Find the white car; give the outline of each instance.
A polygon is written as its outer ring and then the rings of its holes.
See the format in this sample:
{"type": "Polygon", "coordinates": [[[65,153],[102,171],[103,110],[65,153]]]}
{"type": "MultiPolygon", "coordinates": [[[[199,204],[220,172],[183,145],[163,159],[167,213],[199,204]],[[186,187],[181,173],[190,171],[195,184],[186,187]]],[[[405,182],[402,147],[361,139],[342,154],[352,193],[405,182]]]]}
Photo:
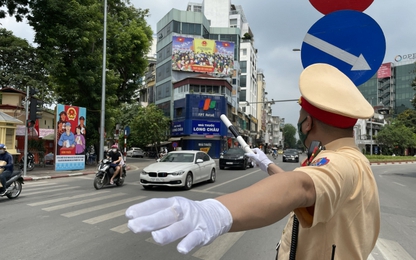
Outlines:
{"type": "Polygon", "coordinates": [[[191,188],[193,184],[205,181],[213,183],[216,179],[216,162],[207,154],[201,151],[186,150],[174,151],[170,152],[158,161],[144,168],[140,175],[140,182],[146,190],[156,186],[182,187],[187,190],[191,188]]]}
{"type": "Polygon", "coordinates": [[[126,156],[129,157],[138,157],[143,158],[144,156],[144,152],[141,148],[135,147],[132,148],[126,152],[126,156]]]}

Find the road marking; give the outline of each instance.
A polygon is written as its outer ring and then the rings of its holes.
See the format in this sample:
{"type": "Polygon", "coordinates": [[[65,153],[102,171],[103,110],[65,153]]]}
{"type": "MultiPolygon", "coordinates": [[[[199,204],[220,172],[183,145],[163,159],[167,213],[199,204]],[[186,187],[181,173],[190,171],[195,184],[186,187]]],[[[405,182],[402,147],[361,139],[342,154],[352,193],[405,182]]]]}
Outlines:
{"type": "Polygon", "coordinates": [[[25,184],[25,187],[34,186],[38,187],[39,186],[44,186],[57,185],[55,184],[57,183],[49,182],[34,181],[34,182],[32,181],[27,182],[23,183],[25,184]]]}
{"type": "Polygon", "coordinates": [[[254,171],[250,173],[243,175],[237,178],[232,179],[226,182],[224,182],[220,184],[213,186],[210,187],[206,189],[200,190],[203,191],[208,191],[208,190],[216,188],[227,184],[231,182],[233,182],[237,180],[253,174],[262,170],[257,170],[255,171],[254,171]]]}
{"type": "Polygon", "coordinates": [[[35,192],[24,193],[24,196],[29,196],[38,194],[54,192],[59,192],[65,190],[72,190],[76,188],[80,188],[80,186],[71,186],[71,187],[55,189],[46,190],[35,192]]]}
{"type": "Polygon", "coordinates": [[[119,226],[115,227],[109,230],[122,234],[126,233],[130,231],[127,225],[127,223],[123,224],[119,226]]]}
{"type": "Polygon", "coordinates": [[[221,236],[214,240],[214,242],[209,245],[203,247],[196,251],[192,256],[193,256],[200,259],[207,260],[216,260],[221,259],[221,258],[239,239],[244,235],[245,231],[243,232],[227,233],[221,236]]]}
{"type": "Polygon", "coordinates": [[[125,193],[118,193],[114,194],[111,194],[107,196],[103,196],[96,198],[84,200],[79,201],[65,204],[54,206],[52,207],[42,208],[42,210],[49,211],[53,211],[70,207],[80,205],[98,201],[107,199],[114,198],[121,196],[126,195],[125,193]]]}
{"type": "Polygon", "coordinates": [[[91,224],[95,224],[118,217],[123,216],[125,215],[126,209],[121,209],[123,210],[120,210],[102,215],[97,217],[92,218],[82,221],[85,223],[91,224]]]}
{"type": "Polygon", "coordinates": [[[323,40],[310,34],[306,34],[305,39],[304,37],[304,42],[342,61],[352,66],[351,71],[364,70],[371,70],[371,68],[362,54],[361,53],[358,57],[342,49],[323,40]]]}
{"type": "Polygon", "coordinates": [[[134,201],[144,199],[142,198],[146,198],[146,196],[140,196],[136,197],[128,198],[122,200],[118,200],[108,203],[95,206],[79,210],[66,213],[60,215],[67,217],[72,217],[91,212],[99,210],[108,208],[126,203],[134,201]]]}
{"type": "Polygon", "coordinates": [[[406,251],[400,244],[395,241],[384,239],[380,239],[380,237],[377,241],[376,246],[382,254],[385,259],[392,260],[414,260],[406,251]]]}
{"type": "Polygon", "coordinates": [[[40,202],[28,204],[30,206],[36,206],[48,204],[52,204],[58,202],[75,199],[91,196],[96,195],[101,195],[102,193],[106,193],[111,191],[101,191],[98,193],[99,192],[94,192],[82,194],[74,196],[68,197],[64,197],[40,202]]]}
{"type": "MultiPolygon", "coordinates": [[[[28,191],[28,192],[32,192],[42,190],[47,190],[51,188],[51,187],[52,186],[46,186],[48,187],[43,186],[41,187],[35,186],[37,187],[28,188],[30,189],[24,189],[28,191]]],[[[64,184],[62,185],[53,185],[52,187],[54,188],[64,187],[68,187],[69,186],[64,184]]]]}
{"type": "Polygon", "coordinates": [[[405,187],[407,186],[400,183],[394,182],[393,183],[403,187],[405,187]]]}
{"type": "Polygon", "coordinates": [[[204,190],[202,190],[193,189],[189,191],[193,192],[204,193],[216,195],[223,195],[227,193],[220,192],[216,192],[204,190]]]}

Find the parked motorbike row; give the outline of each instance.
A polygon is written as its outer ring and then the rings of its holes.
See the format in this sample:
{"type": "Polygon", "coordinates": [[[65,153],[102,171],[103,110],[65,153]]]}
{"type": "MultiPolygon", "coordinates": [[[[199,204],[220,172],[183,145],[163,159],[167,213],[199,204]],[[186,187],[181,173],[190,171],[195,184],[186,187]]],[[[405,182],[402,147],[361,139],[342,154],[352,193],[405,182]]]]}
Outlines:
{"type": "MultiPolygon", "coordinates": [[[[34,159],[34,155],[30,152],[28,152],[27,155],[27,171],[31,171],[33,170],[35,166],[34,159]]],[[[20,161],[20,163],[23,167],[24,163],[24,157],[22,157],[20,161]]]]}

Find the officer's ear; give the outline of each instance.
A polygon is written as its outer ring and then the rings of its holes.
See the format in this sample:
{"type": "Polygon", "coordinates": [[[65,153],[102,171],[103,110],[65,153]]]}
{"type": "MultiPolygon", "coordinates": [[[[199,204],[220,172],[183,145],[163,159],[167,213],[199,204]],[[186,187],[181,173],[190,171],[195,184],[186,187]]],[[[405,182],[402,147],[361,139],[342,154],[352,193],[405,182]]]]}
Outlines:
{"type": "Polygon", "coordinates": [[[304,126],[303,126],[305,130],[305,131],[309,132],[312,129],[314,118],[309,115],[308,114],[304,123],[304,126]]]}

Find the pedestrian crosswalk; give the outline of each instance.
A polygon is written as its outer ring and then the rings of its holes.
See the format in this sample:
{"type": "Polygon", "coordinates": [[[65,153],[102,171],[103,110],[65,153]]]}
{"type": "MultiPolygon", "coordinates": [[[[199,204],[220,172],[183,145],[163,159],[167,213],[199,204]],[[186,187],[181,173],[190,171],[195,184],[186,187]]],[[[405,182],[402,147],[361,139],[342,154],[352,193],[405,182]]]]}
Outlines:
{"type": "Polygon", "coordinates": [[[119,190],[103,190],[88,192],[80,194],[75,191],[80,186],[75,186],[70,183],[57,183],[50,181],[25,183],[24,195],[28,197],[35,195],[43,200],[29,203],[26,205],[33,207],[37,207],[46,212],[58,212],[60,216],[68,218],[81,217],[81,221],[86,224],[95,225],[113,219],[120,218],[121,225],[110,226],[109,230],[122,234],[129,232],[127,225],[127,220],[124,216],[126,210],[130,205],[141,202],[148,197],[144,196],[134,196],[132,197],[128,194],[119,190]],[[48,199],[40,195],[49,195],[59,193],[60,197],[55,197],[48,199]],[[118,208],[117,210],[104,213],[101,211],[118,208]],[[99,214],[95,216],[91,216],[91,214],[99,214]]]}
{"type": "MultiPolygon", "coordinates": [[[[54,182],[50,180],[35,182],[25,183],[24,190],[24,196],[29,197],[35,195],[40,198],[39,201],[35,201],[27,204],[28,206],[38,208],[43,211],[48,212],[56,212],[63,218],[79,218],[81,222],[90,225],[97,225],[112,220],[119,219],[119,222],[111,222],[115,225],[106,227],[112,232],[123,234],[130,232],[127,226],[127,221],[124,215],[127,208],[133,204],[146,200],[148,196],[132,196],[118,189],[117,190],[111,189],[107,190],[91,191],[80,194],[74,190],[80,187],[63,182],[54,182]],[[46,195],[53,195],[59,193],[59,197],[53,196],[48,199],[46,195]]],[[[218,238],[211,244],[197,250],[193,255],[196,258],[204,260],[219,260],[246,232],[238,232],[236,233],[228,233],[218,238]]],[[[367,260],[388,260],[392,259],[409,260],[415,260],[400,244],[395,241],[379,238],[375,248],[367,260]]],[[[146,241],[150,243],[155,243],[150,236],[146,241]]]]}

